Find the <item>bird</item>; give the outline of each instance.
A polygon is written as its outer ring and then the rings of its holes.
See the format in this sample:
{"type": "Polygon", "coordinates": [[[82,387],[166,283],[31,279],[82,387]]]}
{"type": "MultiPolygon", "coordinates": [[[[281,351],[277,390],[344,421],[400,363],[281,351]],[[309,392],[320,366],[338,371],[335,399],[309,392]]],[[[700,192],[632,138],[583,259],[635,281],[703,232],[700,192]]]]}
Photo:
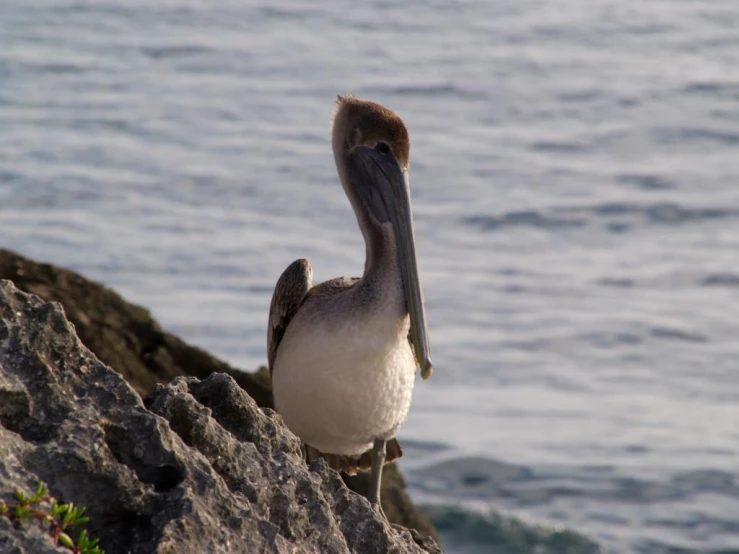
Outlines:
{"type": "Polygon", "coordinates": [[[370,470],[367,499],[382,514],[380,490],[383,465],[403,455],[395,435],[407,418],[418,368],[424,381],[433,371],[422,290],[417,265],[409,180],[410,138],[404,122],[395,112],[379,104],[349,95],[338,95],[331,120],[331,143],[338,175],[355,215],[365,243],[365,265],[361,278],[338,277],[312,286],[312,268],[307,259],[297,259],[286,268],[276,283],[271,302],[267,332],[268,358],[275,408],[289,428],[300,438],[308,463],[322,456],[332,468],[350,474],[370,470]]]}

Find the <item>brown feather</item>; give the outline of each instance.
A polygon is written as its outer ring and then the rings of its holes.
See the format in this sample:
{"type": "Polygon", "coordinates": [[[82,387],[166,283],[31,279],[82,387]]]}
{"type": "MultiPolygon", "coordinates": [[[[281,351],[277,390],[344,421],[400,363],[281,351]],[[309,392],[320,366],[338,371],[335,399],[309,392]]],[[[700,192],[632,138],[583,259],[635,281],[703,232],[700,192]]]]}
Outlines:
{"type": "Polygon", "coordinates": [[[308,291],[304,302],[311,298],[323,296],[332,296],[337,293],[348,289],[355,285],[360,280],[358,278],[337,277],[323,282],[313,287],[308,291]]]}
{"type": "Polygon", "coordinates": [[[377,103],[358,99],[352,96],[338,96],[337,104],[332,123],[344,138],[343,150],[346,154],[359,145],[368,145],[373,146],[379,140],[385,141],[391,148],[395,157],[402,168],[408,169],[410,152],[410,140],[408,131],[402,119],[393,111],[377,103]]]}
{"type": "MultiPolygon", "coordinates": [[[[330,467],[335,470],[351,475],[355,475],[359,472],[369,471],[371,468],[371,450],[366,451],[359,457],[323,453],[309,445],[305,445],[306,462],[310,463],[318,458],[324,458],[330,467]]],[[[385,465],[392,462],[402,457],[402,450],[399,443],[395,437],[387,441],[386,446],[386,454],[385,465]]]]}
{"type": "Polygon", "coordinates": [[[307,259],[298,259],[287,267],[278,280],[271,301],[268,328],[268,365],[271,376],[278,348],[284,336],[287,327],[299,308],[311,288],[312,276],[312,268],[307,259]]]}

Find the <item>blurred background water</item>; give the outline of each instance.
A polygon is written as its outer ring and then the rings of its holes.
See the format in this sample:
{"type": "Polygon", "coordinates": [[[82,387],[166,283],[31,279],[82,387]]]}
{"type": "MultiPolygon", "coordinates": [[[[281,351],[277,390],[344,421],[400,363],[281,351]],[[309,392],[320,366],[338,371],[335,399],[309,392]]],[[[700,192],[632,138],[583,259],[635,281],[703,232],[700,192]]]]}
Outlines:
{"type": "Polygon", "coordinates": [[[319,2],[0,0],[0,245],[82,272],[150,308],[164,326],[246,370],[264,363],[266,315],[274,282],[288,263],[301,256],[312,260],[316,280],[362,273],[364,250],[360,233],[337,179],[328,141],[329,116],[336,93],[348,92],[386,104],[404,116],[412,138],[412,184],[418,248],[436,368],[434,379],[417,385],[411,417],[402,431],[407,453],[403,463],[415,500],[431,507],[448,552],[609,552],[670,553],[739,551],[739,340],[739,3],[734,0],[583,0],[319,2]]]}

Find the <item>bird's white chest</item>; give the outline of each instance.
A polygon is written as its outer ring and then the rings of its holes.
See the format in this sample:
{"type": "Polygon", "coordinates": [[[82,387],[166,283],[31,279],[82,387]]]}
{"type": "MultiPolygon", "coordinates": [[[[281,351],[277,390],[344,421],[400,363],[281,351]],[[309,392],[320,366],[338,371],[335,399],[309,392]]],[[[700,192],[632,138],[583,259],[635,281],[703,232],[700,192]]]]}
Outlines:
{"type": "Polygon", "coordinates": [[[300,312],[290,325],[278,350],[273,369],[273,389],[276,407],[290,428],[305,442],[325,453],[357,455],[368,449],[375,438],[392,438],[407,417],[414,381],[416,365],[407,337],[409,324],[407,316],[399,316],[396,304],[390,298],[361,317],[346,317],[333,320],[300,318],[300,312]]]}

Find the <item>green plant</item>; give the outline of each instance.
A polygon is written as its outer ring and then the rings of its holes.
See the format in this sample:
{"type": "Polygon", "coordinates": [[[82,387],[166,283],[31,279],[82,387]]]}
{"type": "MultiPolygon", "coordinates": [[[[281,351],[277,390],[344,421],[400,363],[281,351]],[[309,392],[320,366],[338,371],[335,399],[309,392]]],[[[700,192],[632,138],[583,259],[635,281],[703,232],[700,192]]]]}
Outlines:
{"type": "Polygon", "coordinates": [[[77,541],[73,541],[68,532],[70,528],[88,523],[89,519],[84,515],[85,509],[76,507],[71,503],[59,504],[49,493],[48,489],[44,483],[39,482],[33,495],[29,495],[20,490],[15,490],[13,495],[16,502],[7,503],[0,499],[0,517],[5,517],[14,522],[20,522],[24,520],[36,520],[47,526],[50,536],[55,544],[65,547],[75,554],[105,554],[97,545],[99,540],[90,538],[84,529],[78,534],[77,541]]]}

